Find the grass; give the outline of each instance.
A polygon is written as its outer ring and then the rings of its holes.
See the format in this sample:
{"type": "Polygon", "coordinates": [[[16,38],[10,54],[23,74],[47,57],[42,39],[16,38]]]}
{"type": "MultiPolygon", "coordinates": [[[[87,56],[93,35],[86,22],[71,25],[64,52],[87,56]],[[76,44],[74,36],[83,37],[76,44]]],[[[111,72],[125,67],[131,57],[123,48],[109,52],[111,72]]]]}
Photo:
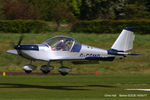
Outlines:
{"type": "MultiPolygon", "coordinates": [[[[143,55],[137,56],[128,56],[127,58],[120,60],[116,59],[115,61],[111,62],[100,62],[100,64],[92,64],[86,65],[88,64],[82,65],[72,65],[71,63],[67,62],[65,62],[65,65],[73,68],[73,72],[93,72],[97,71],[97,72],[106,74],[109,73],[142,73],[142,74],[146,73],[150,73],[150,35],[142,35],[136,34],[136,37],[134,43],[134,49],[130,52],[134,52],[143,53],[143,55]]],[[[118,36],[120,34],[100,34],[76,33],[61,33],[55,32],[53,33],[47,33],[33,34],[35,33],[24,34],[25,37],[22,43],[31,43],[36,44],[41,43],[46,40],[54,36],[59,35],[63,35],[67,36],[72,37],[82,44],[85,44],[93,46],[100,48],[109,49],[112,45],[118,36]]],[[[22,68],[24,65],[29,63],[29,61],[20,57],[16,56],[17,55],[6,54],[5,51],[9,49],[12,49],[11,42],[17,44],[17,42],[20,36],[20,34],[8,33],[0,33],[0,50],[4,52],[1,52],[0,55],[0,72],[5,71],[23,71],[22,68]]],[[[39,66],[47,63],[45,62],[33,62],[33,64],[39,66]]],[[[55,68],[54,72],[57,72],[57,69],[60,65],[56,63],[52,63],[53,66],[55,66],[55,68]]],[[[38,70],[36,71],[40,71],[38,66],[38,70]]]]}
{"type": "Polygon", "coordinates": [[[128,91],[124,89],[128,89],[143,88],[147,89],[150,88],[150,81],[149,79],[150,75],[132,74],[118,74],[100,75],[99,73],[97,77],[90,75],[77,75],[62,77],[64,76],[12,76],[0,77],[0,100],[89,100],[110,99],[114,99],[112,100],[121,99],[127,99],[125,100],[138,99],[146,99],[148,100],[150,97],[150,92],[142,91],[128,91]],[[123,97],[119,96],[122,95],[129,95],[125,97],[123,97]],[[117,95],[113,98],[112,95],[117,95]],[[130,95],[135,95],[134,97],[130,95]],[[144,96],[139,96],[137,95],[142,95],[144,96]]]}
{"type": "MultiPolygon", "coordinates": [[[[150,81],[149,79],[150,75],[150,35],[136,35],[134,43],[134,48],[131,52],[136,52],[143,53],[143,55],[137,56],[128,56],[127,58],[120,60],[116,59],[115,61],[111,62],[102,62],[99,64],[72,65],[70,62],[65,62],[65,65],[73,68],[73,72],[81,72],[79,73],[88,72],[93,72],[97,71],[99,76],[89,75],[69,75],[64,77],[59,75],[57,76],[29,76],[31,75],[23,76],[8,76],[4,77],[0,76],[0,100],[59,100],[86,100],[113,99],[111,100],[121,99],[132,100],[130,99],[139,100],[144,99],[149,100],[150,96],[150,92],[142,91],[128,91],[123,89],[138,88],[150,89],[150,81]],[[126,97],[120,97],[121,94],[126,97]],[[143,95],[141,97],[138,95],[143,95]]],[[[109,49],[116,39],[119,34],[105,34],[97,35],[99,34],[71,33],[59,33],[55,32],[53,33],[45,33],[35,34],[31,33],[29,34],[25,34],[24,33],[25,37],[22,43],[41,43],[47,39],[57,35],[63,35],[75,38],[80,43],[106,49],[109,49]]],[[[0,33],[0,51],[2,51],[0,54],[0,72],[6,71],[7,72],[18,72],[23,71],[22,66],[29,63],[29,61],[18,56],[5,53],[5,50],[12,49],[11,42],[14,42],[16,44],[21,34],[4,33],[0,33]]],[[[57,63],[51,63],[55,68],[53,72],[57,72],[57,69],[60,65],[57,63]]],[[[33,62],[33,64],[39,66],[44,64],[47,62],[33,62]]],[[[38,70],[35,71],[39,72],[40,71],[38,66],[38,70]]]]}

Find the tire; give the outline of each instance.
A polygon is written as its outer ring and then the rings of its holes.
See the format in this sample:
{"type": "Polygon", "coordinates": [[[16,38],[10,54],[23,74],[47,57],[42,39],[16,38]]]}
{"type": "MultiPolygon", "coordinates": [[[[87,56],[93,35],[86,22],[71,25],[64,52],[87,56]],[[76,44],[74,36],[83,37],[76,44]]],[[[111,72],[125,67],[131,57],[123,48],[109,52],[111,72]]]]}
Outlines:
{"type": "Polygon", "coordinates": [[[60,74],[63,76],[65,76],[69,73],[65,72],[62,72],[60,74]]]}
{"type": "Polygon", "coordinates": [[[33,71],[30,70],[25,70],[25,73],[29,74],[33,71]]]}
{"type": "Polygon", "coordinates": [[[47,74],[51,71],[41,71],[45,74],[47,74]]]}

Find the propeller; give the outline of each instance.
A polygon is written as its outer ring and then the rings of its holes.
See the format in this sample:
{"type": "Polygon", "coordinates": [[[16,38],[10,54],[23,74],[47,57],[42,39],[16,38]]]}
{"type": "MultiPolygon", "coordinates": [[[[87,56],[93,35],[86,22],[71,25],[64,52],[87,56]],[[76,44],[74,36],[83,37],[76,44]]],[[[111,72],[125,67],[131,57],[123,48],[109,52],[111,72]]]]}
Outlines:
{"type": "Polygon", "coordinates": [[[21,43],[24,37],[25,36],[21,35],[19,41],[18,40],[18,45],[17,45],[18,47],[21,43]]]}
{"type": "Polygon", "coordinates": [[[13,44],[15,49],[18,50],[20,49],[20,46],[22,41],[24,37],[22,34],[19,39],[18,44],[16,45],[13,44]]]}

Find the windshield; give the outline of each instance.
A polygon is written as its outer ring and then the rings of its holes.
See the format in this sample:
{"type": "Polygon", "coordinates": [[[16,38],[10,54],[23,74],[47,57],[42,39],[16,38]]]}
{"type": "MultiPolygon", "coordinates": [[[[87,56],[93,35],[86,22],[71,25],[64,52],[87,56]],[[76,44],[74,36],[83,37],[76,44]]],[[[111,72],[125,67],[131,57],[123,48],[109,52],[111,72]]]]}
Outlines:
{"type": "Polygon", "coordinates": [[[43,43],[46,43],[52,47],[50,48],[54,51],[71,51],[72,47],[73,49],[74,44],[76,44],[76,41],[74,39],[67,37],[61,36],[59,36],[49,39],[43,43]]]}

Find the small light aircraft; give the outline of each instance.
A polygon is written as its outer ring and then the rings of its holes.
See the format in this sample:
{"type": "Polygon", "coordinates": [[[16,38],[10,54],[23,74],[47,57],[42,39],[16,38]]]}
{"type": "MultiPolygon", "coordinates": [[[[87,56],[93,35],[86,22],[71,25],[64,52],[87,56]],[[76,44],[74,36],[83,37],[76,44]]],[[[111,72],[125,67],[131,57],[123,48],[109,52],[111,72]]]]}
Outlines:
{"type": "Polygon", "coordinates": [[[71,73],[72,69],[64,66],[62,61],[66,61],[70,60],[74,63],[81,63],[86,61],[88,63],[103,61],[112,61],[116,58],[123,58],[127,56],[125,55],[140,55],[137,53],[131,53],[125,52],[133,48],[133,42],[135,35],[134,37],[133,28],[131,27],[126,27],[121,33],[115,42],[109,50],[105,50],[103,49],[97,48],[90,46],[81,44],[72,38],[64,36],[56,36],[47,40],[41,44],[21,44],[23,37],[20,37],[20,40],[19,40],[17,45],[14,46],[14,50],[7,50],[7,53],[15,54],[30,60],[31,62],[31,63],[24,66],[23,69],[26,73],[30,73],[37,68],[33,64],[32,66],[32,61],[37,60],[47,61],[49,63],[46,65],[42,65],[40,68],[41,71],[46,74],[47,73],[48,73],[55,68],[49,64],[51,63],[49,62],[56,61],[60,61],[60,63],[61,67],[57,70],[59,71],[61,75],[67,75],[70,71],[71,73]]]}

